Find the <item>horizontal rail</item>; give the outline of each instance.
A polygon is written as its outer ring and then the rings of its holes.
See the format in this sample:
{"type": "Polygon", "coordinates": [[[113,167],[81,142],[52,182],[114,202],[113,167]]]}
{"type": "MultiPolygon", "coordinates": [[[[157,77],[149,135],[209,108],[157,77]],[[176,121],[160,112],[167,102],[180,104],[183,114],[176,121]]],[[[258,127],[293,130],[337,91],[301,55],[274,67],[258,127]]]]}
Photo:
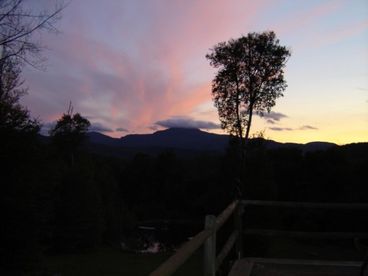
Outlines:
{"type": "Polygon", "coordinates": [[[364,238],[368,238],[368,233],[362,232],[316,232],[294,231],[280,230],[258,229],[245,229],[247,230],[243,230],[243,234],[256,234],[268,236],[279,236],[297,238],[316,238],[335,239],[335,238],[339,239],[364,238]]]}
{"type": "Polygon", "coordinates": [[[216,259],[216,269],[219,268],[223,261],[226,257],[230,251],[233,247],[239,234],[239,233],[236,229],[230,236],[226,242],[223,248],[219,254],[216,259]]]}
{"type": "Polygon", "coordinates": [[[303,202],[281,201],[273,201],[253,200],[241,200],[241,204],[245,206],[254,206],[277,207],[283,207],[302,208],[306,208],[329,209],[336,209],[357,210],[368,210],[368,203],[332,203],[310,202],[303,202]]]}
{"type": "Polygon", "coordinates": [[[232,215],[236,208],[239,203],[239,201],[237,200],[235,200],[217,217],[216,221],[215,230],[217,230],[226,222],[228,218],[232,215]]]}
{"type": "Polygon", "coordinates": [[[179,250],[166,261],[162,264],[154,271],[149,276],[159,276],[170,275],[174,272],[193,254],[204,242],[213,232],[209,229],[200,232],[188,242],[183,245],[179,250]]]}
{"type": "Polygon", "coordinates": [[[216,223],[213,228],[204,230],[199,233],[177,250],[177,252],[168,259],[149,275],[152,276],[163,276],[170,275],[176,271],[207,239],[218,229],[222,226],[235,210],[239,202],[234,200],[217,218],[216,223]]]}
{"type": "Polygon", "coordinates": [[[362,263],[363,262],[353,261],[344,261],[324,260],[302,259],[297,259],[275,258],[262,258],[252,257],[248,257],[241,260],[239,261],[242,262],[254,263],[271,264],[276,264],[297,265],[303,265],[324,266],[330,266],[347,267],[345,266],[352,267],[360,267],[362,263]]]}
{"type": "MultiPolygon", "coordinates": [[[[335,261],[319,260],[297,259],[288,259],[282,258],[284,259],[270,258],[255,258],[250,257],[244,258],[240,260],[236,261],[229,275],[230,276],[236,276],[240,275],[247,276],[253,275],[255,273],[252,273],[254,265],[259,264],[263,266],[273,265],[277,265],[298,266],[324,267],[338,268],[346,268],[359,269],[362,263],[354,261],[335,261]]],[[[353,275],[358,275],[358,273],[353,273],[353,275]]]]}

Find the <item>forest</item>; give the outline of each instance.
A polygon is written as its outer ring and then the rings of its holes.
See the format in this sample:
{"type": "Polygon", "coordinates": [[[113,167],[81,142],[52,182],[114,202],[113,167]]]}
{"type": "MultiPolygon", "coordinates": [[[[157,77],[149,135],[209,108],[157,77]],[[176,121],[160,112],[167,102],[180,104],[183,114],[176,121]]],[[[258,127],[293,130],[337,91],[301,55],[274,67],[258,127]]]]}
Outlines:
{"type": "MultiPolygon", "coordinates": [[[[199,153],[195,156],[182,158],[172,150],[164,150],[158,154],[136,153],[132,158],[121,158],[92,153],[84,145],[89,142],[86,137],[75,150],[73,165],[57,139],[46,143],[38,133],[25,133],[17,131],[2,132],[3,145],[1,149],[2,173],[1,211],[3,219],[1,241],[1,267],[11,270],[20,268],[30,270],[37,269],[37,263],[43,256],[65,253],[81,253],[102,245],[117,246],[134,235],[142,221],[157,220],[201,220],[207,214],[217,214],[230,202],[236,198],[295,201],[340,202],[367,202],[366,172],[368,168],[368,144],[364,143],[336,146],[329,149],[304,153],[300,150],[291,148],[267,150],[263,145],[264,139],[253,139],[249,144],[245,175],[246,181],[240,196],[237,187],[238,183],[234,176],[240,158],[230,145],[224,154],[199,153]]],[[[72,140],[65,138],[66,144],[72,140]]]]}

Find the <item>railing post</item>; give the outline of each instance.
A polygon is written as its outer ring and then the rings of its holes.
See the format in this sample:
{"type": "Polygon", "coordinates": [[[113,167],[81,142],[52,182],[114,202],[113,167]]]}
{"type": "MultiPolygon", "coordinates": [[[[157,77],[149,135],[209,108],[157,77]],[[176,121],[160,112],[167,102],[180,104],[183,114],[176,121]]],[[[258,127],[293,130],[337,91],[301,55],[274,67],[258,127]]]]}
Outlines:
{"type": "Polygon", "coordinates": [[[211,236],[205,241],[204,248],[204,275],[207,276],[215,276],[216,272],[216,230],[215,232],[216,217],[213,215],[207,215],[205,218],[205,229],[209,229],[213,230],[213,232],[211,236]]]}
{"type": "Polygon", "coordinates": [[[244,205],[240,202],[239,201],[235,214],[235,228],[238,232],[238,235],[235,247],[237,255],[237,258],[240,259],[243,257],[243,244],[242,221],[242,217],[244,210],[244,205]]]}

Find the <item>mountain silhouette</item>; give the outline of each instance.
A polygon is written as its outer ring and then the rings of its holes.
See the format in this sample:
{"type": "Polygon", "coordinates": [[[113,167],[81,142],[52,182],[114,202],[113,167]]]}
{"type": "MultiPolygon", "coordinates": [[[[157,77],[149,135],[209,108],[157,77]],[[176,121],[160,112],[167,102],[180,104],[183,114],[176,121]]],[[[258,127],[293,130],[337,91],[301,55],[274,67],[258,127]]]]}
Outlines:
{"type": "Polygon", "coordinates": [[[229,137],[226,135],[221,135],[205,132],[198,129],[182,128],[169,128],[169,129],[158,131],[152,134],[144,134],[142,135],[138,134],[128,135],[121,138],[121,146],[126,147],[142,148],[147,147],[156,147],[163,148],[182,149],[212,151],[223,151],[228,144],[229,137]]]}
{"type": "MultiPolygon", "coordinates": [[[[132,134],[119,138],[113,138],[97,132],[88,132],[88,147],[91,151],[108,155],[123,156],[131,156],[138,152],[153,154],[159,153],[165,150],[172,150],[181,155],[192,155],[201,152],[224,153],[229,143],[229,135],[223,135],[206,132],[198,129],[190,128],[169,128],[169,129],[157,131],[151,134],[132,134]]],[[[257,138],[263,145],[267,149],[292,148],[299,149],[305,152],[328,149],[337,145],[333,143],[323,142],[313,142],[305,144],[291,143],[281,143],[271,140],[266,140],[257,138]]]]}
{"type": "Polygon", "coordinates": [[[113,138],[111,137],[98,132],[88,132],[87,134],[89,142],[93,143],[94,144],[98,144],[112,146],[120,146],[120,139],[113,138]]]}

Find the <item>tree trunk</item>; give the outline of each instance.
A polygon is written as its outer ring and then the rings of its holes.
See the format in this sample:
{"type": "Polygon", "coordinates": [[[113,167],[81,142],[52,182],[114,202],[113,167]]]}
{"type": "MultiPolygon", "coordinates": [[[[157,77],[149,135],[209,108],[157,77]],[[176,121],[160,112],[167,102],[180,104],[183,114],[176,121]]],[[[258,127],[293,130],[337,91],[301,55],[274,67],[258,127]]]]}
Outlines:
{"type": "Polygon", "coordinates": [[[245,141],[248,141],[249,137],[250,129],[252,121],[253,109],[253,103],[251,103],[249,107],[249,118],[246,131],[245,137],[245,141]]]}
{"type": "Polygon", "coordinates": [[[237,126],[238,136],[240,144],[241,150],[241,159],[242,165],[244,162],[244,147],[245,145],[243,137],[243,130],[242,125],[239,108],[240,104],[240,102],[239,95],[240,97],[239,84],[237,77],[236,80],[236,87],[237,91],[236,100],[236,108],[237,122],[237,126]]]}
{"type": "Polygon", "coordinates": [[[5,54],[3,53],[5,52],[4,49],[2,45],[0,45],[0,99],[2,99],[4,93],[3,88],[3,72],[4,62],[3,58],[5,54]]]}

